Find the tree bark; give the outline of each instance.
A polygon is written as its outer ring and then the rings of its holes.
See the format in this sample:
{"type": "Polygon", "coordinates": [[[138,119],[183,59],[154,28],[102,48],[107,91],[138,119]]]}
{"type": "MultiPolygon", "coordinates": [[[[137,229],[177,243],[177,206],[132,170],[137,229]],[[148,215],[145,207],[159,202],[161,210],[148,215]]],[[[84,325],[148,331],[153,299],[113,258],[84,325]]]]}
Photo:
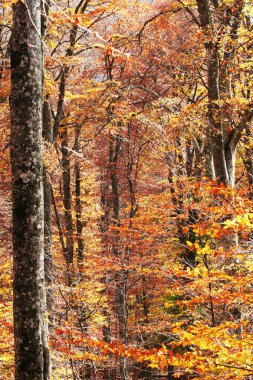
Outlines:
{"type": "MultiPolygon", "coordinates": [[[[44,201],[44,245],[45,267],[45,277],[47,289],[47,308],[49,312],[51,312],[53,303],[53,295],[50,287],[52,283],[52,264],[53,260],[52,247],[52,194],[50,174],[47,169],[46,165],[44,165],[43,170],[43,179],[44,201]]],[[[50,147],[53,141],[52,115],[49,96],[48,95],[44,102],[43,107],[43,137],[46,144],[50,147]]]]}
{"type": "Polygon", "coordinates": [[[46,306],[44,270],[44,225],[42,163],[42,123],[43,63],[41,37],[41,17],[40,0],[27,0],[25,4],[20,0],[13,5],[13,22],[11,42],[11,93],[10,97],[11,117],[11,149],[13,216],[13,244],[14,276],[13,280],[14,300],[15,375],[15,380],[49,380],[49,351],[47,343],[46,306]]]}
{"type": "MultiPolygon", "coordinates": [[[[75,164],[75,202],[76,224],[77,246],[77,257],[79,264],[83,262],[84,256],[83,254],[84,248],[82,232],[83,230],[82,211],[82,199],[81,201],[82,193],[82,177],[80,163],[80,161],[77,157],[75,164]]],[[[73,149],[78,152],[79,152],[80,148],[80,141],[81,126],[77,126],[75,130],[75,143],[73,149]]]]}
{"type": "Polygon", "coordinates": [[[70,266],[74,261],[74,241],[73,236],[74,230],[73,226],[72,209],[71,181],[70,158],[68,147],[68,132],[65,127],[62,131],[60,136],[62,140],[61,146],[62,154],[62,158],[61,162],[62,168],[63,192],[64,216],[65,220],[66,234],[66,249],[65,256],[67,261],[67,265],[70,266]]]}
{"type": "Polygon", "coordinates": [[[233,64],[235,45],[238,38],[238,29],[240,25],[244,4],[242,0],[235,2],[234,7],[226,9],[226,15],[225,19],[220,14],[220,18],[213,12],[219,10],[218,2],[211,2],[208,0],[197,0],[200,25],[206,38],[205,47],[206,48],[208,72],[208,112],[210,132],[207,133],[210,137],[215,175],[217,182],[227,185],[234,186],[235,182],[235,163],[236,149],[244,129],[248,127],[253,117],[253,105],[250,101],[247,108],[234,126],[227,103],[231,97],[231,89],[232,77],[229,73],[229,69],[233,64]],[[226,35],[230,41],[225,44],[222,38],[222,34],[217,31],[224,29],[226,26],[226,35]],[[216,22],[220,19],[219,23],[216,22]]]}
{"type": "Polygon", "coordinates": [[[249,199],[253,199],[253,166],[252,153],[252,149],[250,146],[250,141],[252,137],[251,136],[251,132],[249,127],[247,127],[246,130],[246,135],[244,139],[245,145],[246,143],[245,150],[244,164],[246,171],[248,180],[249,192],[249,199]]]}

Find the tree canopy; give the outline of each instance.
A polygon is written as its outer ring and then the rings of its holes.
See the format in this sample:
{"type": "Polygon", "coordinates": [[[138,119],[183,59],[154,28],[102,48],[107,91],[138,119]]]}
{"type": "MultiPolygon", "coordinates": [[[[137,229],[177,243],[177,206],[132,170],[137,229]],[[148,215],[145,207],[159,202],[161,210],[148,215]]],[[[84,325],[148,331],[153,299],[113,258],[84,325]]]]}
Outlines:
{"type": "MultiPolygon", "coordinates": [[[[15,182],[16,170],[33,155],[29,150],[26,129],[20,134],[35,100],[41,103],[37,106],[38,128],[33,123],[34,135],[38,132],[34,159],[41,161],[38,171],[30,169],[39,187],[45,191],[33,218],[42,217],[40,207],[44,209],[44,265],[47,301],[47,312],[44,316],[44,298],[40,299],[42,324],[48,324],[52,379],[94,380],[163,379],[235,379],[250,380],[253,376],[252,346],[253,194],[252,128],[253,110],[252,86],[253,6],[250,0],[69,0],[38,1],[36,18],[30,13],[31,0],[3,0],[0,5],[0,156],[0,225],[0,379],[14,379],[14,353],[18,340],[14,335],[12,304],[13,258],[17,249],[22,249],[21,264],[29,251],[36,253],[40,248],[15,240],[15,216],[11,217],[11,208],[20,189],[20,183],[15,182]],[[24,9],[29,27],[27,48],[22,37],[15,48],[15,20],[17,9],[24,9]],[[26,89],[23,84],[26,67],[34,73],[34,62],[40,65],[40,78],[35,76],[26,89]],[[36,45],[42,54],[21,64],[23,57],[36,45]],[[22,73],[16,73],[13,49],[19,51],[22,73]],[[20,120],[15,120],[13,109],[19,112],[20,120]],[[36,96],[36,85],[38,78],[41,86],[36,96]]],[[[22,197],[25,213],[33,203],[36,189],[27,187],[27,192],[22,197]]],[[[29,315],[34,303],[27,296],[20,302],[29,315]]],[[[14,292],[21,286],[16,282],[21,278],[14,263],[14,292]]],[[[20,221],[16,225],[21,230],[26,216],[19,213],[20,221]]],[[[23,273],[30,273],[32,264],[26,261],[23,273]]]]}

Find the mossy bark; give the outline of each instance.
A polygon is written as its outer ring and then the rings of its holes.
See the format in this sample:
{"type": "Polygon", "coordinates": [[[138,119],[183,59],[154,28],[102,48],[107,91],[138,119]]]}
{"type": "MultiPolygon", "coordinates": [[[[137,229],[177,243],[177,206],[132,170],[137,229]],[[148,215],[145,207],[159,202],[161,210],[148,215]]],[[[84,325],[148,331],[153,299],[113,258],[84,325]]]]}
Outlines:
{"type": "Polygon", "coordinates": [[[43,90],[42,77],[43,69],[42,46],[40,33],[41,27],[41,19],[40,0],[28,0],[24,3],[20,0],[13,5],[13,19],[11,43],[11,94],[10,98],[11,116],[11,156],[13,196],[13,249],[14,271],[13,285],[14,295],[14,327],[15,349],[15,380],[49,380],[49,351],[47,343],[46,307],[44,269],[44,233],[42,158],[42,98],[43,90]]]}

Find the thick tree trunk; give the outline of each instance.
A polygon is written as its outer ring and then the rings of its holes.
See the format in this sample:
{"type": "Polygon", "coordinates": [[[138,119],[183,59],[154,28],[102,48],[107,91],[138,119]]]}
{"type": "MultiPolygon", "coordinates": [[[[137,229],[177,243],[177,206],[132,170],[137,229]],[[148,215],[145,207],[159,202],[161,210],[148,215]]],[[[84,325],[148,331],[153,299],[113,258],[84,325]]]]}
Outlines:
{"type": "Polygon", "coordinates": [[[41,26],[40,0],[28,0],[24,3],[20,0],[13,5],[13,25],[11,41],[11,94],[10,98],[11,114],[11,154],[13,197],[13,238],[14,272],[13,286],[14,292],[14,327],[15,349],[15,380],[49,380],[49,352],[47,344],[47,330],[45,314],[46,308],[44,270],[44,238],[43,234],[44,224],[43,200],[42,159],[42,95],[43,91],[42,78],[43,66],[41,38],[40,34],[41,26]]]}

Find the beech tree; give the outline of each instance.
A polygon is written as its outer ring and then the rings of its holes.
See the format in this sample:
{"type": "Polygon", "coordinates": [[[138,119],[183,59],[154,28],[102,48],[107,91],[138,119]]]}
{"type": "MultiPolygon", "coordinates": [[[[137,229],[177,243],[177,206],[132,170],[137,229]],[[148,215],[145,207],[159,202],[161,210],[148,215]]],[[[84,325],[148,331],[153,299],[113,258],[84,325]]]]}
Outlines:
{"type": "Polygon", "coordinates": [[[228,185],[234,186],[235,182],[235,156],[237,147],[243,133],[249,126],[253,117],[253,105],[249,98],[244,106],[243,104],[237,115],[233,110],[234,105],[232,99],[236,96],[235,89],[233,82],[238,74],[237,67],[238,61],[238,57],[235,53],[238,49],[240,45],[238,32],[243,22],[243,14],[247,2],[243,0],[233,1],[227,4],[219,1],[196,0],[199,16],[199,24],[205,37],[205,45],[207,56],[207,68],[208,112],[210,130],[208,134],[212,152],[212,158],[214,166],[214,175],[218,181],[228,185]]]}
{"type": "Polygon", "coordinates": [[[43,63],[41,33],[41,21],[40,0],[30,0],[26,2],[20,1],[13,4],[13,24],[11,40],[11,93],[10,97],[11,115],[11,160],[12,172],[13,232],[14,276],[13,282],[14,296],[14,327],[15,349],[15,380],[31,379],[38,380],[45,380],[49,378],[49,351],[47,343],[46,306],[44,270],[44,228],[42,162],[42,114],[43,92],[43,63]]]}

